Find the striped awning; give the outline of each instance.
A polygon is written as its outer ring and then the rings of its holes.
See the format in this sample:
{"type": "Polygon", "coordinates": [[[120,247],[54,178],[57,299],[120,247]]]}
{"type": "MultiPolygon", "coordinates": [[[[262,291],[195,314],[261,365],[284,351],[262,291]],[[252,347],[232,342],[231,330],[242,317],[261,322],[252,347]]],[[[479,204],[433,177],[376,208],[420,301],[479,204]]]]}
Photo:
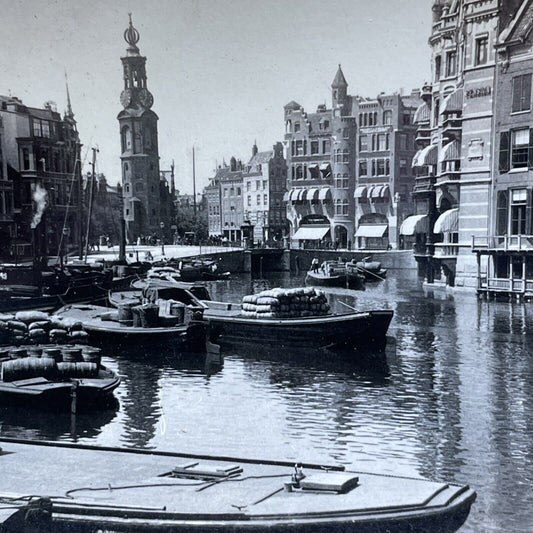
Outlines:
{"type": "Polygon", "coordinates": [[[367,187],[365,186],[357,186],[354,192],[354,197],[357,198],[367,198],[367,187]]]}
{"type": "Polygon", "coordinates": [[[318,200],[319,189],[317,188],[311,188],[306,190],[306,193],[304,199],[308,201],[311,201],[318,200]]]}
{"type": "Polygon", "coordinates": [[[461,113],[463,108],[463,88],[458,88],[445,98],[441,110],[441,114],[456,113],[461,113]]]}
{"type": "Polygon", "coordinates": [[[380,192],[380,196],[383,198],[384,198],[390,195],[390,190],[389,185],[384,185],[381,190],[380,192]]]}
{"type": "Polygon", "coordinates": [[[284,193],[283,198],[283,202],[288,202],[289,200],[290,195],[290,191],[288,191],[284,193]]]}
{"type": "Polygon", "coordinates": [[[296,197],[295,198],[296,201],[303,201],[305,196],[306,190],[307,189],[299,189],[296,197]]]}
{"type": "Polygon", "coordinates": [[[428,233],[429,225],[429,219],[427,214],[422,215],[414,215],[409,217],[404,220],[400,228],[400,234],[403,235],[410,236],[414,235],[418,233],[428,233]]]}
{"type": "Polygon", "coordinates": [[[432,144],[423,149],[418,151],[414,157],[412,163],[412,167],[421,167],[431,165],[436,165],[438,157],[438,145],[432,144]]]}
{"type": "Polygon", "coordinates": [[[453,140],[444,146],[441,152],[442,161],[451,161],[460,159],[460,144],[458,140],[453,140]]]}
{"type": "Polygon", "coordinates": [[[446,211],[440,215],[436,221],[434,226],[433,233],[453,233],[458,231],[459,215],[459,208],[454,208],[446,211]]]}
{"type": "Polygon", "coordinates": [[[364,224],[359,226],[355,234],[355,237],[367,237],[382,238],[388,228],[388,224],[372,224],[364,225],[364,224]]]}
{"type": "Polygon", "coordinates": [[[319,189],[319,200],[324,201],[329,199],[330,201],[332,196],[331,191],[332,190],[328,187],[324,187],[319,189]]]}
{"type": "Polygon", "coordinates": [[[414,116],[414,123],[416,124],[425,122],[429,122],[431,118],[431,111],[427,103],[422,103],[417,109],[414,116]]]}
{"type": "Polygon", "coordinates": [[[384,186],[382,185],[377,185],[373,187],[372,186],[372,190],[369,195],[373,198],[380,198],[381,196],[381,192],[384,186]]]}

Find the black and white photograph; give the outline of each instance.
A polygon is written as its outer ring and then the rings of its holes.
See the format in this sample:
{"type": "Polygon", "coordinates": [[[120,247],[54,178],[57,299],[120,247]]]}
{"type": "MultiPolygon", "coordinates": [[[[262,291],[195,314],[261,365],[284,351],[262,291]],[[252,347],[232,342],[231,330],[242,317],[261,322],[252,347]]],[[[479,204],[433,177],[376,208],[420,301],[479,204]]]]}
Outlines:
{"type": "Polygon", "coordinates": [[[0,533],[532,533],[533,522],[533,0],[10,0],[0,2],[0,533]]]}

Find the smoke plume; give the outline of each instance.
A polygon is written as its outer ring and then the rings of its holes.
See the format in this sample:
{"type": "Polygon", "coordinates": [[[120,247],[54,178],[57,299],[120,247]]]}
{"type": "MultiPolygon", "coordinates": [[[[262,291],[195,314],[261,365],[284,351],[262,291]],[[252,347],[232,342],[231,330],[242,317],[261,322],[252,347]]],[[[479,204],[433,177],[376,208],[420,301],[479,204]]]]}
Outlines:
{"type": "Polygon", "coordinates": [[[33,190],[32,197],[34,204],[34,212],[31,227],[33,229],[40,223],[43,213],[47,205],[47,191],[40,184],[36,184],[33,190]]]}

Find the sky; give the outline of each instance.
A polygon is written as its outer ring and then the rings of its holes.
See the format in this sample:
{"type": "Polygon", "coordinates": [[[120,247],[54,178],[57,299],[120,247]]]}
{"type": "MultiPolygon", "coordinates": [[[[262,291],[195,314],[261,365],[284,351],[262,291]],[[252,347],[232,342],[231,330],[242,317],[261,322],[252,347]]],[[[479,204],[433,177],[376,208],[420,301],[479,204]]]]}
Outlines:
{"type": "Polygon", "coordinates": [[[192,150],[195,146],[197,192],[206,186],[216,167],[233,156],[247,162],[255,140],[261,152],[284,138],[283,106],[294,99],[312,113],[320,103],[331,105],[331,84],[340,63],[349,85],[348,93],[364,96],[418,88],[429,78],[430,49],[427,43],[431,25],[431,0],[43,0],[1,0],[0,37],[3,44],[0,53],[0,94],[17,96],[31,107],[41,107],[47,101],[56,102],[58,111],[66,110],[65,72],[67,76],[72,104],[83,148],[84,171],[90,170],[90,148],[98,146],[97,171],[105,173],[110,184],[120,181],[119,97],[123,87],[121,56],[125,55],[127,45],[123,37],[130,11],[140,37],[138,47],[147,60],[148,87],[154,97],[153,110],[158,114],[160,169],[165,170],[175,160],[177,189],[187,194],[193,191],[192,150]]]}

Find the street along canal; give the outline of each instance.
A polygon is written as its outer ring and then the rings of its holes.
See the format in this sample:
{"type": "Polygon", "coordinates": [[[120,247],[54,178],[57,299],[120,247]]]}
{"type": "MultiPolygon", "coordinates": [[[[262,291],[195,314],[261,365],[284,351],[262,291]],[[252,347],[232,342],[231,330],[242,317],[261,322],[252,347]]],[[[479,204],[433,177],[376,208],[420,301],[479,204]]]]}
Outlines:
{"type": "MultiPolygon", "coordinates": [[[[463,532],[531,532],[532,526],[533,491],[533,380],[533,305],[478,301],[473,294],[448,296],[425,292],[415,275],[391,271],[386,282],[368,285],[365,291],[332,290],[330,297],[335,309],[345,310],[345,303],[358,309],[386,307],[395,311],[385,352],[341,353],[279,350],[263,345],[223,346],[223,367],[204,357],[142,352],[119,354],[108,352],[103,361],[124,379],[116,394],[120,405],[104,412],[69,415],[0,407],[1,436],[67,441],[197,453],[344,464],[359,470],[415,475],[470,484],[479,493],[463,532]]],[[[244,294],[276,286],[300,286],[304,278],[285,275],[262,280],[242,276],[208,285],[214,299],[238,302],[244,294]]]]}

